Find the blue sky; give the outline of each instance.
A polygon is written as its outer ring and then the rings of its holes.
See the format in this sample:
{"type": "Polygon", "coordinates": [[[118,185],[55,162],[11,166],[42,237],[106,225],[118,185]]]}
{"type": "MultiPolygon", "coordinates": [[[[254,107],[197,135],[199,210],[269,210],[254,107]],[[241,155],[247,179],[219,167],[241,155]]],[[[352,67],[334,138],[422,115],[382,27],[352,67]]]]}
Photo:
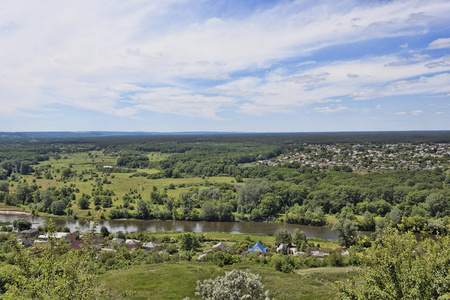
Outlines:
{"type": "Polygon", "coordinates": [[[0,131],[156,131],[161,132],[190,131],[300,132],[335,131],[450,130],[450,1],[255,1],[160,0],[144,1],[82,1],[16,1],[5,0],[0,10],[0,131]]]}

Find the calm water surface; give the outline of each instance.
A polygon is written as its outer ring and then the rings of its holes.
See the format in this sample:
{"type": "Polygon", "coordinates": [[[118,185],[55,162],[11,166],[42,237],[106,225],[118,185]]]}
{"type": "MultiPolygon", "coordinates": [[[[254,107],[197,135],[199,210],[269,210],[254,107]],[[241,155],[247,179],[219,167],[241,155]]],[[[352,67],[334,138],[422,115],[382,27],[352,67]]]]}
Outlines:
{"type": "MultiPolygon", "coordinates": [[[[219,232],[242,233],[257,233],[274,234],[278,228],[283,228],[291,232],[297,228],[304,231],[307,237],[316,237],[331,240],[337,240],[338,236],[336,232],[327,227],[322,227],[276,223],[254,222],[217,222],[195,221],[165,221],[155,220],[147,221],[125,220],[102,220],[97,228],[98,233],[101,226],[106,226],[111,233],[115,233],[120,231],[124,232],[147,231],[169,231],[192,232],[209,232],[214,231],[219,232]]],[[[75,220],[60,218],[53,218],[54,224],[70,228],[71,232],[78,230],[85,231],[89,228],[89,223],[82,220],[75,220]]],[[[49,219],[48,217],[42,217],[15,215],[6,215],[0,214],[0,220],[11,222],[19,218],[25,218],[32,222],[34,228],[40,225],[43,225],[43,221],[49,219]]]]}

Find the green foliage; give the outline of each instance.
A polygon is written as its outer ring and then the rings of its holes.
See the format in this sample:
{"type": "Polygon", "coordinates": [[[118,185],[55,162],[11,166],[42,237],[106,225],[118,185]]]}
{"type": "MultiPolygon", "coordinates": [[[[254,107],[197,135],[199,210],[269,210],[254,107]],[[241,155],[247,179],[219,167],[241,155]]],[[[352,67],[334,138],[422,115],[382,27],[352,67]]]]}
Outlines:
{"type": "Polygon", "coordinates": [[[183,234],[178,237],[180,249],[187,251],[194,250],[196,250],[200,245],[199,239],[198,236],[192,233],[186,233],[184,234],[183,234]]]}
{"type": "Polygon", "coordinates": [[[102,235],[104,238],[109,236],[110,234],[109,230],[106,228],[108,227],[102,226],[100,231],[102,235]]]}
{"type": "Polygon", "coordinates": [[[231,205],[227,203],[219,202],[214,203],[211,201],[206,201],[202,206],[201,211],[201,215],[200,213],[201,218],[207,221],[233,221],[232,207],[231,205]]]}
{"type": "Polygon", "coordinates": [[[364,267],[350,284],[337,284],[338,299],[434,299],[446,299],[444,295],[450,294],[450,236],[439,236],[434,240],[430,238],[417,239],[412,233],[401,233],[395,230],[390,230],[378,239],[362,256],[364,267]]]}
{"type": "Polygon", "coordinates": [[[292,237],[290,233],[285,229],[278,229],[275,234],[275,242],[278,244],[287,244],[287,245],[291,244],[292,241],[292,237]]]}
{"type": "Polygon", "coordinates": [[[71,251],[67,251],[62,242],[55,239],[51,236],[56,232],[53,222],[49,222],[46,227],[49,235],[49,245],[40,245],[38,255],[34,253],[28,248],[21,248],[14,239],[10,241],[13,248],[12,267],[2,269],[2,278],[6,278],[5,291],[1,299],[65,299],[69,300],[76,299],[101,299],[101,291],[95,282],[97,267],[95,260],[96,252],[89,246],[89,242],[85,243],[86,247],[81,250],[71,251]]]}
{"type": "Polygon", "coordinates": [[[13,227],[19,231],[27,230],[31,228],[32,227],[32,223],[26,219],[24,218],[20,218],[13,221],[13,227]]]}
{"type": "Polygon", "coordinates": [[[339,241],[341,245],[347,248],[355,244],[357,236],[358,227],[357,222],[352,220],[352,216],[344,210],[340,215],[338,223],[334,224],[333,229],[334,230],[338,231],[339,237],[339,241]]]}
{"type": "Polygon", "coordinates": [[[117,160],[117,166],[124,166],[128,168],[147,168],[149,164],[149,159],[147,156],[141,155],[127,155],[122,157],[117,160]]]}
{"type": "Polygon", "coordinates": [[[431,215],[433,217],[437,216],[441,216],[441,217],[449,215],[450,211],[450,209],[449,200],[441,193],[431,193],[431,194],[427,196],[425,204],[427,209],[431,215]]]}
{"type": "Polygon", "coordinates": [[[219,251],[214,251],[214,252],[205,256],[202,260],[203,261],[208,262],[212,262],[217,265],[217,266],[222,267],[226,265],[231,265],[240,261],[239,257],[228,253],[224,253],[219,251]]]}
{"type": "MultiPolygon", "coordinates": [[[[374,134],[352,136],[345,134],[332,135],[302,134],[179,136],[101,138],[59,141],[49,140],[32,143],[25,140],[7,141],[0,146],[0,201],[8,205],[25,205],[34,211],[52,213],[51,203],[64,200],[68,209],[73,209],[73,201],[82,193],[92,193],[92,205],[89,211],[104,208],[111,218],[133,217],[131,212],[141,198],[154,206],[147,206],[149,215],[136,208],[138,218],[226,221],[233,220],[233,215],[258,221],[273,217],[288,223],[319,226],[327,225],[327,214],[339,213],[347,207],[360,216],[368,217],[358,219],[360,230],[374,230],[374,221],[387,216],[389,226],[404,226],[397,228],[420,230],[427,227],[436,232],[447,232],[445,217],[449,215],[449,173],[442,170],[448,167],[446,149],[447,133],[404,133],[374,134]],[[233,177],[242,184],[199,183],[198,179],[216,175],[229,176],[225,181],[231,183],[233,177]],[[347,163],[360,171],[354,173],[349,166],[319,166],[324,160],[347,163]],[[421,167],[420,171],[402,169],[404,161],[421,167]],[[415,145],[411,141],[438,141],[442,144],[415,145]],[[382,164],[395,169],[366,172],[367,168],[374,170],[382,164]],[[399,142],[409,136],[408,144],[386,145],[387,141],[399,142]],[[140,188],[144,189],[155,185],[153,191],[141,193],[140,188]],[[421,153],[410,157],[411,152],[419,148],[421,153]],[[370,153],[380,156],[378,162],[371,158],[370,153]],[[307,161],[315,162],[316,166],[307,166],[307,161]],[[39,185],[52,187],[44,190],[39,185]],[[110,183],[109,190],[103,187],[110,183]],[[107,164],[114,168],[103,168],[107,164]]],[[[87,203],[84,198],[84,204],[74,209],[80,218],[88,215],[83,211],[87,203]]]]}
{"type": "Polygon", "coordinates": [[[0,180],[0,192],[3,192],[8,193],[9,191],[9,183],[6,181],[0,180]]]}
{"type": "Polygon", "coordinates": [[[143,200],[139,200],[137,204],[136,212],[134,213],[134,217],[140,219],[148,219],[150,214],[148,207],[148,204],[143,200]]]}
{"type": "Polygon", "coordinates": [[[81,196],[77,203],[79,209],[89,209],[90,202],[88,197],[85,195],[81,196]]]}
{"type": "Polygon", "coordinates": [[[270,185],[269,181],[262,179],[251,179],[247,181],[245,186],[241,190],[239,197],[239,201],[243,208],[245,212],[250,212],[258,206],[260,200],[260,196],[266,193],[270,190],[270,185]]]}
{"type": "Polygon", "coordinates": [[[52,202],[50,207],[52,214],[57,215],[65,215],[66,203],[62,200],[58,201],[52,202]]]}
{"type": "Polygon", "coordinates": [[[285,255],[277,254],[272,257],[271,258],[271,263],[273,266],[275,270],[280,271],[286,273],[291,273],[295,267],[295,265],[294,258],[289,255],[285,255]]]}
{"type": "MultiPolygon", "coordinates": [[[[306,242],[306,234],[302,231],[296,228],[292,236],[292,242],[297,248],[301,248],[302,243],[306,242]]],[[[304,251],[302,250],[297,250],[300,251],[304,251]]]]}

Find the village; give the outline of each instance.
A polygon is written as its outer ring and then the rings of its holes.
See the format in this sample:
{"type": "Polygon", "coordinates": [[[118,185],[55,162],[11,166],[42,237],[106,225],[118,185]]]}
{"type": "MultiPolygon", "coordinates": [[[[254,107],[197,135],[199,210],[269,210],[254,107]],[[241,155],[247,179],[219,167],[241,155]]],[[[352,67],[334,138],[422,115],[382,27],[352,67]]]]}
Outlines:
{"type": "MultiPolygon", "coordinates": [[[[146,241],[133,238],[127,238],[126,234],[121,233],[108,235],[103,229],[101,234],[84,233],[76,232],[56,232],[52,234],[46,234],[35,228],[14,232],[8,231],[0,232],[0,237],[13,236],[19,245],[23,247],[35,247],[39,245],[49,245],[49,238],[59,241],[59,245],[65,245],[68,250],[78,250],[83,249],[84,245],[88,243],[101,254],[107,252],[116,253],[119,251],[127,251],[131,253],[141,249],[145,251],[161,255],[171,256],[189,248],[190,254],[192,258],[199,262],[205,260],[208,255],[220,252],[245,257],[249,255],[264,258],[276,254],[289,255],[299,257],[315,257],[319,259],[329,257],[331,252],[338,252],[343,256],[349,255],[348,250],[328,248],[322,249],[318,243],[308,243],[306,238],[302,241],[302,245],[294,245],[289,241],[286,243],[265,243],[265,247],[261,241],[255,242],[252,247],[243,249],[246,245],[252,245],[251,239],[244,242],[224,241],[216,242],[202,239],[202,235],[198,235],[191,233],[179,233],[178,239],[173,237],[164,236],[160,236],[159,240],[146,241]],[[187,248],[182,245],[180,240],[186,237],[192,240],[190,243],[192,247],[187,248]]],[[[148,236],[143,233],[139,233],[145,240],[148,240],[148,236]]],[[[285,235],[291,236],[284,230],[280,230],[285,235]]]]}
{"type": "Polygon", "coordinates": [[[404,143],[400,144],[355,144],[351,145],[343,144],[324,145],[312,144],[305,145],[302,149],[284,154],[275,159],[265,160],[259,160],[256,164],[260,165],[277,166],[284,166],[288,164],[298,164],[304,166],[310,166],[325,169],[335,167],[347,167],[353,170],[378,171],[385,170],[433,170],[437,168],[444,169],[448,169],[450,165],[450,145],[447,143],[411,144],[404,143]]]}

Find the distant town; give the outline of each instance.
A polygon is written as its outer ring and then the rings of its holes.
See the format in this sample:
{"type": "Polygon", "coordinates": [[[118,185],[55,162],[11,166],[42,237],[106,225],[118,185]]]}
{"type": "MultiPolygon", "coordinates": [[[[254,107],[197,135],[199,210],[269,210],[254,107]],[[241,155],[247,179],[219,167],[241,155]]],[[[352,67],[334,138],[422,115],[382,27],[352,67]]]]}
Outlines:
{"type": "Polygon", "coordinates": [[[418,144],[400,143],[398,144],[339,144],[327,145],[309,144],[300,149],[295,150],[272,159],[258,161],[256,165],[281,166],[292,164],[307,165],[323,169],[327,169],[335,166],[342,167],[346,166],[354,170],[365,170],[369,171],[388,170],[432,170],[437,168],[448,169],[450,162],[450,144],[446,143],[436,143],[418,144]]]}

